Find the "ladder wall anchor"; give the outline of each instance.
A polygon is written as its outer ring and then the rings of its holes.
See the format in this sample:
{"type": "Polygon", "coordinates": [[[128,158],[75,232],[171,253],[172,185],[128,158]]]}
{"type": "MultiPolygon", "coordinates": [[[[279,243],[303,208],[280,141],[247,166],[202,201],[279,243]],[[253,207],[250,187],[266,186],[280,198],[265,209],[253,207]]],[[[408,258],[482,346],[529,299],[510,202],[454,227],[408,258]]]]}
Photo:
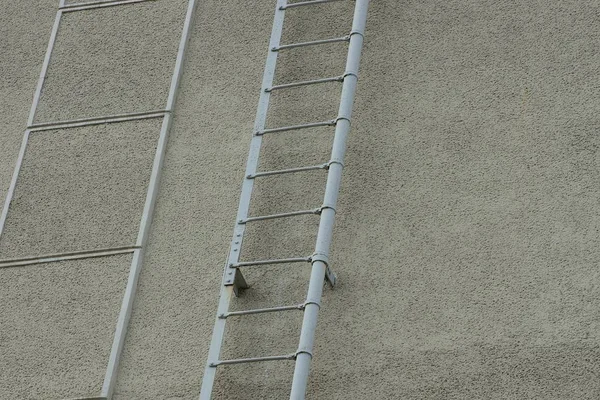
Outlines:
{"type": "Polygon", "coordinates": [[[233,286],[234,295],[239,298],[242,292],[249,287],[243,275],[241,270],[228,266],[225,272],[223,284],[225,286],[233,286]]]}
{"type": "MultiPolygon", "coordinates": [[[[315,263],[315,262],[319,261],[324,263],[326,267],[326,274],[325,276],[326,280],[332,288],[336,286],[337,280],[337,276],[330,266],[329,260],[327,255],[323,254],[318,254],[316,253],[311,256],[311,263],[315,263]]],[[[314,304],[319,304],[318,302],[314,304]]]]}

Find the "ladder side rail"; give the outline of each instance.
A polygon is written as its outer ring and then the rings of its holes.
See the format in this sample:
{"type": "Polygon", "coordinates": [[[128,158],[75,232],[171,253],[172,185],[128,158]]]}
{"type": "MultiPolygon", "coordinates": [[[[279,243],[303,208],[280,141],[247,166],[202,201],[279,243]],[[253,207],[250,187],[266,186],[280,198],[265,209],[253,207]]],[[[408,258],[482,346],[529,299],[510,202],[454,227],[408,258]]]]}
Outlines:
{"type": "Polygon", "coordinates": [[[159,187],[159,182],[165,155],[167,142],[173,118],[173,111],[180,84],[185,56],[192,29],[193,19],[198,2],[197,0],[189,0],[183,27],[167,101],[166,109],[157,145],[145,202],[136,243],[138,247],[134,251],[126,287],[117,322],[113,342],[101,391],[100,397],[105,397],[110,400],[113,394],[117,378],[119,364],[126,336],[136,291],[138,280],[142,266],[145,247],[149,233],[159,187]]]}
{"type": "Polygon", "coordinates": [[[332,237],[336,206],[340,187],[347,139],[350,128],[350,121],[358,77],[358,71],[361,54],[369,0],[356,0],[352,29],[346,65],[345,77],[343,85],[328,177],[325,191],[323,209],[321,215],[315,250],[312,261],[312,267],[296,361],[290,396],[290,400],[303,400],[305,397],[312,357],[316,327],[325,277],[328,267],[329,250],[332,237]]]}
{"type": "MultiPolygon", "coordinates": [[[[58,8],[55,18],[48,43],[47,48],[39,77],[27,122],[29,128],[33,123],[47,74],[50,61],[55,44],[63,12],[58,8]]],[[[24,134],[11,180],[6,196],[3,209],[0,215],[0,235],[1,237],[7,218],[10,205],[11,204],[24,157],[31,130],[27,129],[24,134]]],[[[59,7],[63,6],[65,0],[60,0],[59,7]]]]}
{"type": "Polygon", "coordinates": [[[273,84],[278,53],[272,49],[279,46],[283,30],[283,25],[287,0],[277,0],[269,47],[255,120],[254,133],[251,140],[249,153],[243,182],[232,241],[224,271],[218,307],[206,364],[203,377],[199,400],[210,400],[216,375],[216,364],[219,360],[224,337],[226,320],[217,316],[228,313],[232,295],[236,292],[238,282],[243,282],[241,272],[232,266],[239,263],[240,256],[245,229],[245,224],[238,221],[247,220],[254,183],[253,175],[257,172],[260,150],[262,142],[262,136],[255,133],[263,131],[265,127],[270,98],[270,92],[264,89],[271,88],[273,84]]]}

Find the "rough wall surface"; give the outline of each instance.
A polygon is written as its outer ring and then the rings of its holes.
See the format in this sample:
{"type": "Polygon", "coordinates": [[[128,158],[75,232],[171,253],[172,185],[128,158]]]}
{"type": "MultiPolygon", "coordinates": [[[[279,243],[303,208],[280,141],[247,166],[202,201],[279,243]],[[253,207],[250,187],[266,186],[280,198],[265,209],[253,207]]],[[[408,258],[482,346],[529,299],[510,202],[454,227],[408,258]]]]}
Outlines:
{"type": "MultiPolygon", "coordinates": [[[[600,94],[595,78],[599,71],[600,8],[594,0],[574,1],[403,1],[374,0],[371,5],[332,257],[341,284],[334,290],[325,290],[308,399],[594,399],[600,397],[599,274],[596,267],[600,258],[597,177],[600,171],[597,136],[600,94]]],[[[195,399],[198,393],[212,328],[222,269],[232,229],[272,21],[273,2],[203,1],[199,3],[155,215],[114,399],[195,399]]],[[[296,350],[300,314],[263,315],[232,322],[228,329],[226,357],[287,353],[296,350]]],[[[286,399],[293,365],[272,363],[222,369],[217,385],[217,398],[286,399]]],[[[245,242],[244,259],[276,255],[307,255],[312,251],[316,221],[309,216],[276,223],[256,224],[245,242]]],[[[253,287],[233,305],[239,309],[303,302],[309,272],[301,267],[282,266],[251,271],[246,276],[253,287]]],[[[323,187],[323,176],[311,174],[285,179],[268,179],[257,186],[253,215],[317,206],[323,187]]],[[[326,161],[331,129],[266,139],[261,169],[296,166],[326,161]]],[[[330,118],[339,90],[333,85],[274,95],[269,126],[330,118]]],[[[352,2],[342,2],[288,13],[284,42],[330,37],[349,31],[352,2]]],[[[345,47],[333,45],[281,55],[277,82],[340,74],[345,47]]],[[[27,314],[26,306],[13,308],[27,314]]]]}
{"type": "Polygon", "coordinates": [[[0,316],[0,398],[5,399],[62,399],[97,395],[100,391],[112,341],[112,333],[117,319],[118,309],[125,287],[128,266],[131,261],[131,254],[108,257],[68,261],[59,263],[41,264],[18,268],[7,268],[0,270],[0,300],[2,305],[0,316]]]}

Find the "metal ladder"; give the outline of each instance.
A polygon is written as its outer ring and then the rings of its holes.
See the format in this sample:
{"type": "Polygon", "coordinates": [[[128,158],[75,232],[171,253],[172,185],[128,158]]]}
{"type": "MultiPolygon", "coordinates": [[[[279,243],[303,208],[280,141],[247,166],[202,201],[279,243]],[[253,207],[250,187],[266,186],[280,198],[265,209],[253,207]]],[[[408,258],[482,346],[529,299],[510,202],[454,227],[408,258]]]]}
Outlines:
{"type": "Polygon", "coordinates": [[[341,0],[315,0],[290,3],[286,0],[277,0],[274,20],[255,122],[232,242],[224,272],[217,314],[201,389],[200,400],[210,400],[218,366],[224,365],[295,359],[295,369],[293,377],[290,399],[300,400],[305,398],[320,303],[325,279],[334,286],[336,278],[329,266],[328,258],[341,179],[347,138],[349,133],[352,108],[358,77],[358,70],[362,47],[369,0],[356,0],[351,33],[343,37],[280,45],[285,13],[301,7],[315,6],[341,0]],[[304,312],[298,350],[293,354],[224,360],[220,359],[227,318],[261,313],[291,311],[300,310],[304,312]],[[230,312],[229,307],[233,295],[248,286],[240,270],[245,267],[287,263],[312,263],[311,273],[306,300],[303,304],[230,312]],[[321,215],[314,253],[310,256],[240,262],[240,255],[246,224],[256,221],[289,217],[308,214],[321,215]],[[253,217],[248,216],[254,180],[261,177],[306,171],[322,169],[328,173],[323,204],[318,208],[307,210],[253,217]],[[272,91],[333,81],[343,82],[338,115],[332,120],[266,129],[265,126],[270,97],[272,91]],[[271,171],[257,172],[262,137],[268,134],[312,128],[322,126],[336,126],[330,160],[325,164],[271,171]],[[348,54],[344,73],[339,76],[277,85],[273,85],[277,58],[280,51],[335,42],[348,42],[348,54]]]}
{"type": "Polygon", "coordinates": [[[13,198],[31,134],[39,132],[82,127],[151,119],[162,119],[153,162],[136,240],[134,244],[124,244],[120,247],[89,249],[36,256],[28,256],[16,259],[0,259],[0,269],[75,260],[104,257],[125,254],[131,254],[132,259],[128,274],[127,282],[122,300],[100,393],[91,396],[79,397],[73,400],[111,400],[115,388],[120,362],[126,337],[147,241],[153,216],[168,139],[172,124],[176,101],[183,72],[185,56],[193,27],[194,16],[199,0],[187,0],[187,8],[171,77],[169,90],[164,109],[132,112],[56,121],[35,122],[35,118],[45,84],[60,25],[65,14],[71,13],[132,5],[138,3],[149,3],[156,0],[97,0],[75,1],[60,0],[41,70],[16,164],[0,217],[0,237],[3,232],[13,198]]]}

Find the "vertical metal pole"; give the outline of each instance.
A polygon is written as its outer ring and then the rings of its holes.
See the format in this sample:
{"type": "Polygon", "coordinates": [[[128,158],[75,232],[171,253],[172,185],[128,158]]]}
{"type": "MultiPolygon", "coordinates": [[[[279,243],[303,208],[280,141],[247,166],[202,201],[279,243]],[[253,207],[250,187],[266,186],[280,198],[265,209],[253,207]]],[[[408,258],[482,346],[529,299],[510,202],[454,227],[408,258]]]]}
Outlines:
{"type": "MultiPolygon", "coordinates": [[[[47,48],[38,81],[32,104],[28,118],[27,127],[31,126],[33,123],[45,81],[49,65],[59,28],[62,15],[62,11],[58,10],[56,14],[47,48]]],[[[21,146],[15,167],[0,218],[0,236],[1,236],[5,225],[10,205],[12,201],[18,178],[24,157],[30,133],[29,128],[24,134],[21,146]]],[[[60,0],[59,7],[63,5],[65,0],[60,0]]]]}
{"type": "Polygon", "coordinates": [[[338,197],[342,174],[346,143],[350,128],[350,121],[358,77],[358,71],[361,54],[369,0],[356,0],[354,16],[339,110],[333,145],[331,160],[325,192],[324,201],[317,238],[305,308],[290,397],[291,400],[304,400],[307,386],[319,309],[327,267],[329,251],[332,235],[338,197]]]}
{"type": "MultiPolygon", "coordinates": [[[[28,127],[33,125],[37,109],[46,77],[51,57],[56,40],[62,14],[60,8],[57,12],[54,24],[52,30],[47,49],[40,74],[34,97],[27,124],[28,127]]],[[[60,0],[59,7],[63,5],[64,0],[60,0]]]]}
{"type": "MultiPolygon", "coordinates": [[[[202,383],[199,400],[210,400],[216,375],[216,366],[210,364],[219,360],[225,329],[226,320],[217,316],[227,313],[234,290],[236,275],[242,273],[229,266],[239,261],[246,224],[238,222],[246,219],[248,215],[253,188],[254,180],[246,177],[254,174],[257,170],[262,139],[262,135],[254,135],[252,138],[246,167],[245,178],[243,183],[233,236],[228,258],[224,273],[216,319],[214,327],[202,383]]],[[[261,91],[255,120],[254,133],[264,130],[265,126],[270,97],[270,91],[266,91],[273,83],[278,53],[272,49],[279,46],[282,33],[287,0],[278,0],[277,2],[269,46],[269,52],[266,60],[261,91]]]]}
{"type": "Polygon", "coordinates": [[[145,247],[151,224],[155,204],[159,186],[159,182],[168,138],[173,116],[172,114],[183,70],[183,63],[193,23],[193,18],[197,4],[197,0],[189,0],[187,11],[180,41],[168,97],[166,111],[161,128],[150,179],[144,209],[142,215],[136,246],[142,247],[134,251],[126,288],[116,326],[115,333],[100,397],[111,399],[115,386],[120,359],[126,336],[138,280],[142,265],[145,247]]]}

